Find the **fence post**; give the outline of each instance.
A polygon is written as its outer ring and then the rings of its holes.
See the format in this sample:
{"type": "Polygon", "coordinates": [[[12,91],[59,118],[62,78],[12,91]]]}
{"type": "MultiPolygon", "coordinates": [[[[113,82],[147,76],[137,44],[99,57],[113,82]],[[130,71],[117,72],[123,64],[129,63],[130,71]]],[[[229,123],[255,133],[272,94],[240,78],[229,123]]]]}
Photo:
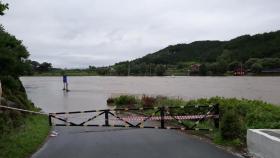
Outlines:
{"type": "Polygon", "coordinates": [[[164,129],[165,127],[164,122],[165,124],[164,120],[164,117],[165,113],[164,115],[165,108],[163,107],[160,108],[161,124],[161,128],[164,129]]]}
{"type": "Polygon", "coordinates": [[[219,114],[219,104],[215,104],[214,107],[214,115],[218,115],[218,117],[215,117],[214,120],[214,124],[215,128],[219,128],[220,115],[219,114]]]}
{"type": "Polygon", "coordinates": [[[52,126],[52,117],[49,113],[48,118],[49,122],[49,126],[52,126]]]}
{"type": "Polygon", "coordinates": [[[105,110],[105,126],[109,126],[109,116],[108,113],[109,115],[109,110],[105,110]]]}

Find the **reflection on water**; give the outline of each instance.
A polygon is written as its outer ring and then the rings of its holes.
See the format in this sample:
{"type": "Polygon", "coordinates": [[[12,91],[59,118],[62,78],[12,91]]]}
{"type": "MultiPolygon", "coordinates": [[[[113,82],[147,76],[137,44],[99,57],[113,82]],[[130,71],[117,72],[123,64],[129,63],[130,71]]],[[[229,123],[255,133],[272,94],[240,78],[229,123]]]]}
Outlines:
{"type": "Polygon", "coordinates": [[[22,77],[21,79],[27,91],[29,97],[35,104],[46,112],[68,111],[79,110],[86,110],[106,108],[106,101],[108,97],[121,94],[129,94],[140,95],[144,94],[153,95],[160,95],[174,97],[179,97],[185,99],[191,99],[196,98],[216,96],[233,97],[255,99],[263,100],[277,104],[280,104],[280,77],[69,77],[69,87],[71,91],[67,93],[62,90],[63,86],[61,77],[22,77]]]}

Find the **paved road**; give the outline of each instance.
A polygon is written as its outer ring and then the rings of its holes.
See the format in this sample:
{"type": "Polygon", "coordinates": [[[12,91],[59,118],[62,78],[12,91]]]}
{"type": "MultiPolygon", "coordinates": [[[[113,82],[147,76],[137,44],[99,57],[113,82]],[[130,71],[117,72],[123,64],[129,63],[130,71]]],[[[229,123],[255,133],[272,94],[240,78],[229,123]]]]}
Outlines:
{"type": "Polygon", "coordinates": [[[54,129],[60,133],[57,137],[51,137],[39,151],[32,156],[34,158],[238,158],[231,154],[212,145],[201,141],[197,139],[186,135],[178,131],[171,130],[149,129],[127,129],[92,127],[57,127],[54,129]]]}

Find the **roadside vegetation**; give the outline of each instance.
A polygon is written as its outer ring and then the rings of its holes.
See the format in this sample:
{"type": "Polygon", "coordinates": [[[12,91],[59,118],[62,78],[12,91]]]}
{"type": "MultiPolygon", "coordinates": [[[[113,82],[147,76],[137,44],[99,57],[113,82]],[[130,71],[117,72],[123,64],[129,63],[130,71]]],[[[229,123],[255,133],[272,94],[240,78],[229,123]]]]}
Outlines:
{"type": "MultiPolygon", "coordinates": [[[[5,106],[23,109],[27,110],[40,111],[40,109],[36,108],[33,104],[28,98],[25,90],[19,78],[20,76],[25,75],[30,71],[31,67],[28,61],[29,53],[25,46],[23,45],[21,40],[12,35],[5,30],[1,24],[0,26],[0,78],[2,90],[2,96],[0,96],[0,104],[5,106]]],[[[18,157],[26,157],[36,150],[43,141],[49,131],[48,123],[47,122],[47,118],[40,116],[35,116],[17,111],[0,108],[0,150],[1,148],[0,156],[1,158],[18,157]]],[[[4,11],[8,9],[8,4],[4,4],[1,0],[0,2],[0,16],[4,15],[4,11]]]]}
{"type": "MultiPolygon", "coordinates": [[[[280,107],[276,105],[270,104],[262,101],[254,100],[241,99],[231,98],[213,97],[208,99],[199,99],[186,101],[181,99],[173,99],[165,97],[155,97],[143,96],[142,98],[138,98],[134,96],[127,96],[125,95],[114,98],[109,98],[107,101],[108,105],[114,105],[118,107],[144,107],[163,106],[161,105],[170,106],[197,105],[207,105],[220,104],[220,129],[215,129],[212,123],[206,121],[199,125],[202,128],[214,128],[213,132],[190,132],[197,135],[205,136],[209,138],[215,143],[221,145],[233,147],[236,149],[241,149],[246,147],[246,133],[247,129],[252,128],[260,129],[264,128],[279,129],[280,127],[280,107]]],[[[174,113],[175,115],[186,114],[193,112],[186,109],[180,109],[174,113]]],[[[184,121],[185,124],[190,124],[190,121],[184,121]]]]}
{"type": "Polygon", "coordinates": [[[49,126],[48,125],[48,119],[46,116],[30,115],[23,120],[22,119],[22,123],[19,127],[15,128],[9,130],[9,133],[6,133],[2,135],[0,135],[0,150],[1,148],[0,157],[3,158],[23,158],[30,157],[38,148],[44,142],[48,135],[51,127],[49,126]]]}

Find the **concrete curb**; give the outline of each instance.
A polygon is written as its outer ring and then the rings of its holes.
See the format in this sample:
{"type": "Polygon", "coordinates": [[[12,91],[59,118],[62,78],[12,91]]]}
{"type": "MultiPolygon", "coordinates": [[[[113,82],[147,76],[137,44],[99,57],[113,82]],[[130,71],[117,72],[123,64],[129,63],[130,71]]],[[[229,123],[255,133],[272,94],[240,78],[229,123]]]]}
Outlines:
{"type": "Polygon", "coordinates": [[[280,129],[274,129],[276,130],[268,129],[248,129],[247,132],[247,144],[249,152],[257,158],[279,158],[280,152],[280,138],[271,135],[267,133],[265,133],[265,131],[276,132],[280,132],[280,129]]]}

